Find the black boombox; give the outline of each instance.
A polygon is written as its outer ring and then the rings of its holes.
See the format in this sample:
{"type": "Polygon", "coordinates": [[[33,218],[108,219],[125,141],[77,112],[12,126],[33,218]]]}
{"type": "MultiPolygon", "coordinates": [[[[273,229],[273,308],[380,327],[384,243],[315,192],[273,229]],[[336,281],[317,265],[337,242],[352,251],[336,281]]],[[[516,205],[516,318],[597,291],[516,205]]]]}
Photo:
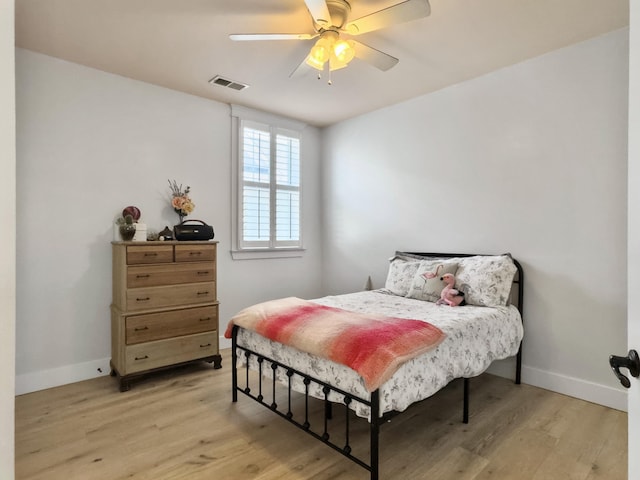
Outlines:
{"type": "Polygon", "coordinates": [[[183,241],[209,240],[214,238],[214,232],[213,227],[200,220],[191,219],[193,220],[186,220],[177,225],[174,226],[174,240],[183,241]],[[189,222],[200,222],[197,224],[187,223],[189,222]]]}

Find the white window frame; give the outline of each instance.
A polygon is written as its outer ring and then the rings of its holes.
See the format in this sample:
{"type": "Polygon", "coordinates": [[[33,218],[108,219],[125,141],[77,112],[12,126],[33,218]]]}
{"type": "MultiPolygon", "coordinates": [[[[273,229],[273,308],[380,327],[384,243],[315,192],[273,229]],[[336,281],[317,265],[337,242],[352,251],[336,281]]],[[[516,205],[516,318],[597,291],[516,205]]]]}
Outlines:
{"type": "MultiPolygon", "coordinates": [[[[233,259],[275,258],[298,257],[303,255],[303,225],[302,218],[303,196],[303,164],[302,155],[303,145],[302,131],[306,125],[297,121],[236,105],[232,105],[231,115],[232,123],[232,247],[231,253],[233,259]],[[300,198],[299,241],[275,241],[275,216],[272,212],[270,217],[271,223],[270,229],[271,237],[269,241],[251,242],[243,240],[243,189],[245,185],[243,174],[243,139],[242,130],[244,126],[269,131],[273,143],[277,133],[300,139],[300,184],[297,189],[300,198]]],[[[275,172],[272,166],[269,186],[271,191],[270,200],[275,202],[275,172]]],[[[271,162],[273,166],[275,152],[271,151],[271,162]]]]}

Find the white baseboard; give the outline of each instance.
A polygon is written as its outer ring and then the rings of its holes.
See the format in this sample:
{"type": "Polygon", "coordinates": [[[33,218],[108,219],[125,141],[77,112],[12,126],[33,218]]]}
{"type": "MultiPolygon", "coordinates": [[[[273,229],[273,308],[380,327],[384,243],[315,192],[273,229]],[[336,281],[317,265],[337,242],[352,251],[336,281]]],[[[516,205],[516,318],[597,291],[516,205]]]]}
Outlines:
{"type": "MultiPolygon", "coordinates": [[[[522,383],[545,389],[626,412],[627,408],[627,391],[610,387],[575,378],[522,365],[522,383]]],[[[109,357],[78,364],[25,374],[16,374],[16,395],[24,394],[106,375],[110,372],[109,357]]],[[[515,378],[515,359],[511,358],[506,360],[494,362],[487,372],[506,378],[515,378]]],[[[220,336],[220,348],[231,348],[231,341],[220,336]]]]}
{"type": "Polygon", "coordinates": [[[594,383],[580,379],[538,369],[530,367],[523,366],[522,371],[522,382],[534,386],[605,406],[625,412],[628,411],[628,395],[625,390],[594,383]]]}
{"type": "MultiPolygon", "coordinates": [[[[522,383],[576,398],[626,412],[627,408],[627,391],[602,385],[580,379],[538,369],[523,365],[521,379],[522,383]]],[[[494,362],[486,372],[506,378],[515,379],[515,358],[494,362]]]]}
{"type": "Polygon", "coordinates": [[[228,339],[223,336],[220,336],[219,343],[219,348],[222,349],[227,348],[231,348],[232,344],[232,343],[231,339],[228,339]]]}
{"type": "MultiPolygon", "coordinates": [[[[15,387],[16,395],[20,395],[90,379],[110,374],[110,357],[97,360],[40,371],[22,374],[17,374],[15,380],[15,387]]],[[[219,345],[220,349],[227,348],[231,348],[231,340],[225,338],[221,335],[219,341],[219,345]]]]}
{"type": "Polygon", "coordinates": [[[87,362],[60,367],[52,369],[23,374],[16,374],[15,384],[16,395],[20,395],[67,384],[107,375],[110,373],[110,358],[104,358],[87,362]]]}

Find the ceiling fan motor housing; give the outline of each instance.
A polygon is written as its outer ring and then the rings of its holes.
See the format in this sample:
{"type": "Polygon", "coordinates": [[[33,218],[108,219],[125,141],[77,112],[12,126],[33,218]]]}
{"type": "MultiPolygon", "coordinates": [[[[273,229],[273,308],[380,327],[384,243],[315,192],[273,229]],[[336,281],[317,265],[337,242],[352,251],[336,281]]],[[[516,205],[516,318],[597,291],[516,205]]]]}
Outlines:
{"type": "Polygon", "coordinates": [[[326,4],[330,14],[331,18],[332,26],[338,28],[342,28],[346,23],[348,19],[351,9],[350,4],[345,0],[326,0],[326,4]]]}

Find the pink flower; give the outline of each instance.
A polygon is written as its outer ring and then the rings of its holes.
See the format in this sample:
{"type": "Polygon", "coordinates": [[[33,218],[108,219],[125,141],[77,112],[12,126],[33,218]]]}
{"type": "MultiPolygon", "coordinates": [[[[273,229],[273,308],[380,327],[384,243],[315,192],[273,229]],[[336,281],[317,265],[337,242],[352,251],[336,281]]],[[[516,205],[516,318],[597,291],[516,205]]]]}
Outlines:
{"type": "Polygon", "coordinates": [[[172,198],[172,204],[173,208],[178,210],[182,209],[182,207],[185,201],[184,197],[176,196],[172,198]]]}

